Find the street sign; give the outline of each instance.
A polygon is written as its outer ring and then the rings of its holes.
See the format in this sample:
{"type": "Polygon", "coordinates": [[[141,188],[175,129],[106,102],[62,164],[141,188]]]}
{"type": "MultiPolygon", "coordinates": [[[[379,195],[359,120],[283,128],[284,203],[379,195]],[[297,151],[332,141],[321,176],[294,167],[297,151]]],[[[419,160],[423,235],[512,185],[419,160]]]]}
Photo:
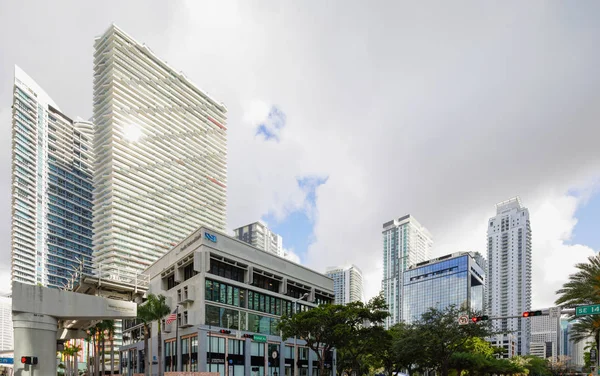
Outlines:
{"type": "Polygon", "coordinates": [[[14,358],[10,358],[0,357],[0,364],[14,364],[14,358]]]}
{"type": "Polygon", "coordinates": [[[595,349],[590,349],[590,363],[595,364],[597,361],[597,350],[595,349]]]}
{"type": "Polygon", "coordinates": [[[253,335],[253,340],[256,342],[263,342],[263,343],[267,342],[267,337],[263,335],[253,335]]]}
{"type": "Polygon", "coordinates": [[[576,316],[591,315],[600,314],[600,304],[595,304],[597,305],[592,305],[582,306],[576,307],[576,316]]]}
{"type": "Polygon", "coordinates": [[[458,321],[459,325],[467,325],[469,322],[469,317],[465,315],[458,317],[458,321]]]}
{"type": "Polygon", "coordinates": [[[556,319],[560,318],[561,312],[561,307],[551,307],[549,310],[549,315],[551,319],[556,319]]]}

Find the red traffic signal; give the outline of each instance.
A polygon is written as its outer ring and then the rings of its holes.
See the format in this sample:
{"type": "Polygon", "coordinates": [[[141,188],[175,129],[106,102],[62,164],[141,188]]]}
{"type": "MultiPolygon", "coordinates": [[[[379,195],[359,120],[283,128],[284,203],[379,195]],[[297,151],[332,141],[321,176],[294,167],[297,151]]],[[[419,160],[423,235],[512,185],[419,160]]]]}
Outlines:
{"type": "Polygon", "coordinates": [[[219,331],[221,334],[229,334],[232,332],[229,330],[225,330],[223,329],[219,331]]]}
{"type": "Polygon", "coordinates": [[[37,358],[38,357],[28,356],[22,356],[21,359],[21,363],[24,364],[31,365],[35,365],[38,363],[37,358]]]}
{"type": "Polygon", "coordinates": [[[253,338],[253,335],[249,334],[243,334],[242,337],[245,338],[253,338]]]}
{"type": "Polygon", "coordinates": [[[471,321],[474,323],[480,322],[481,321],[485,321],[489,319],[490,318],[486,315],[482,315],[484,316],[477,316],[471,317],[471,321]]]}
{"type": "Polygon", "coordinates": [[[527,317],[540,316],[542,315],[542,311],[525,311],[527,312],[523,312],[522,317],[527,318],[527,317]]]}

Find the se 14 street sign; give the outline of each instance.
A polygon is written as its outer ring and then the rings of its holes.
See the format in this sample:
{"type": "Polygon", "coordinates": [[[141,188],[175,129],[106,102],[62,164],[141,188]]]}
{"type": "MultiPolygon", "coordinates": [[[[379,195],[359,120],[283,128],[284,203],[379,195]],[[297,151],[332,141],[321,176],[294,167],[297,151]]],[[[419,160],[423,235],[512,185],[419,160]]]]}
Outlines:
{"type": "Polygon", "coordinates": [[[600,304],[596,304],[598,305],[594,305],[582,306],[576,307],[576,316],[591,315],[600,314],[600,304]]]}

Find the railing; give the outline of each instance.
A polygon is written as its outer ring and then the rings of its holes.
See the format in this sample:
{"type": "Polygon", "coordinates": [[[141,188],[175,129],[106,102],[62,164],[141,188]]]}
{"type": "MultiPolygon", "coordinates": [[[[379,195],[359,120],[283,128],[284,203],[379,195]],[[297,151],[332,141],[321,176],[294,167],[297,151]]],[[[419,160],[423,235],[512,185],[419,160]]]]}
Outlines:
{"type": "Polygon", "coordinates": [[[126,270],[114,266],[110,264],[105,264],[101,263],[94,266],[92,273],[93,277],[103,280],[113,281],[134,286],[135,288],[139,287],[147,289],[149,285],[150,281],[149,275],[143,274],[133,270],[126,270]]]}

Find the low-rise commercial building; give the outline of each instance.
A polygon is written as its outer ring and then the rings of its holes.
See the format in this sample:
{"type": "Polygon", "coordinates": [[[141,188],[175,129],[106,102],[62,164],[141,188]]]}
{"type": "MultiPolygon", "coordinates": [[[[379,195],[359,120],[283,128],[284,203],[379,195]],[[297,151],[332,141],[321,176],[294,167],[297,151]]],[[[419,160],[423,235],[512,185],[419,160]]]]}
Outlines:
{"type": "MultiPolygon", "coordinates": [[[[148,268],[145,272],[150,278],[149,293],[165,295],[172,312],[177,308],[176,320],[169,324],[163,323],[163,362],[165,371],[218,372],[223,376],[293,376],[318,376],[317,356],[298,339],[282,339],[277,329],[279,317],[334,302],[333,280],[324,275],[256,248],[244,242],[208,228],[201,227],[148,268]]],[[[124,345],[120,350],[122,374],[129,375],[144,371],[143,332],[139,322],[124,322],[124,345]]],[[[154,324],[151,336],[151,357],[155,362],[157,354],[157,330],[154,324]]],[[[326,368],[335,375],[334,353],[327,355],[326,368]]]]}

